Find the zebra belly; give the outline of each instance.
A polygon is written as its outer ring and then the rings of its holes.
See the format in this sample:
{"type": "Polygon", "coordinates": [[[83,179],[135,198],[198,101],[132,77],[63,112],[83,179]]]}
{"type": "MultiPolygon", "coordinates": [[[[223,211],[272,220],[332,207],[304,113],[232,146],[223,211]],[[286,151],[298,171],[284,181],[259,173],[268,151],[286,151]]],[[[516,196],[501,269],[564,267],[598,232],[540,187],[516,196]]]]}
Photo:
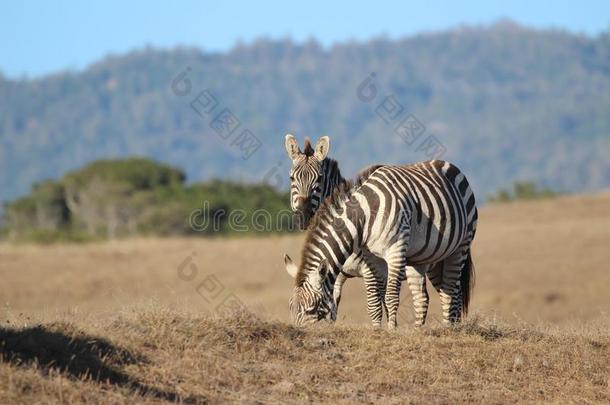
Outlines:
{"type": "Polygon", "coordinates": [[[387,272],[387,266],[383,258],[373,253],[365,247],[358,253],[354,253],[349,256],[344,265],[342,271],[346,274],[353,277],[363,277],[367,265],[374,273],[381,274],[387,272]]]}
{"type": "Polygon", "coordinates": [[[343,273],[353,277],[362,277],[362,270],[361,268],[363,259],[360,253],[356,254],[357,253],[352,253],[347,259],[344,264],[342,269],[343,273]]]}

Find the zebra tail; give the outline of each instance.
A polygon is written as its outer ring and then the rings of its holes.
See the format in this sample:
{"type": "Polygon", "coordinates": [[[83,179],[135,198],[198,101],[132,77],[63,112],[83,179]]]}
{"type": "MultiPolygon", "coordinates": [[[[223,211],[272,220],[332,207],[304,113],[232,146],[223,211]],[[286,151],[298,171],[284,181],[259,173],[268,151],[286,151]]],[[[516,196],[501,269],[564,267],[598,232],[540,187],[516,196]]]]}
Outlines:
{"type": "Polygon", "coordinates": [[[460,280],[460,284],[462,301],[462,315],[467,315],[469,307],[469,304],[475,283],[475,271],[474,264],[472,261],[471,253],[469,249],[464,265],[461,272],[460,280]]]}

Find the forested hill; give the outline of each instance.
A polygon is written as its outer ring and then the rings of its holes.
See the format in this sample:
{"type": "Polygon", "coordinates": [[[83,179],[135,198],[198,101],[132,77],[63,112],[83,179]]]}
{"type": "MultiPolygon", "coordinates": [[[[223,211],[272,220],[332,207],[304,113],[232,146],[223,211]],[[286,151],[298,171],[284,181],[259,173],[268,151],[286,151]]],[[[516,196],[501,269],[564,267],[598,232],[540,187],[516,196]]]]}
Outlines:
{"type": "Polygon", "coordinates": [[[394,40],[380,39],[365,43],[345,43],[326,50],[313,41],[304,44],[265,40],[238,46],[226,53],[208,53],[197,49],[145,50],[106,58],[81,72],[63,73],[36,79],[9,80],[0,76],[0,201],[28,192],[33,182],[60,176],[95,159],[131,155],[148,156],[184,169],[190,181],[217,177],[251,181],[268,181],[274,186],[287,187],[288,161],[283,148],[284,133],[292,132],[301,140],[306,136],[331,135],[331,156],[338,158],[344,173],[351,176],[360,168],[371,163],[425,160],[430,151],[445,151],[443,158],[454,161],[469,175],[480,197],[520,179],[567,191],[592,190],[610,186],[610,31],[595,38],[561,32],[532,30],[506,21],[489,27],[464,28],[394,40]],[[413,115],[400,132],[393,130],[409,113],[413,115]],[[228,127],[219,124],[229,111],[233,115],[228,127]],[[259,149],[249,147],[253,135],[261,142],[259,149]],[[361,84],[373,71],[373,85],[361,84]],[[440,148],[425,148],[438,139],[440,148]]]}

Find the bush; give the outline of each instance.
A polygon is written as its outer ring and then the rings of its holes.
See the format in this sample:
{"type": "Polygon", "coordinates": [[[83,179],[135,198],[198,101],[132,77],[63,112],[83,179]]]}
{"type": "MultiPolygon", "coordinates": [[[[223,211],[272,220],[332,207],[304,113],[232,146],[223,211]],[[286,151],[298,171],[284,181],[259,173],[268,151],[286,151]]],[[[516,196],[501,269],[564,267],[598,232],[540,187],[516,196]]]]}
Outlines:
{"type": "Polygon", "coordinates": [[[10,239],[47,243],[55,241],[78,241],[139,235],[206,235],[229,234],[241,232],[240,228],[230,223],[230,213],[240,211],[241,222],[248,225],[247,232],[280,232],[289,230],[285,215],[281,225],[275,223],[281,210],[288,211],[288,193],[280,193],[268,185],[240,183],[216,180],[185,186],[185,175],[181,170],[146,159],[133,158],[121,160],[106,160],[94,162],[79,170],[69,173],[58,181],[46,181],[35,186],[29,195],[7,204],[5,210],[6,234],[10,239]],[[208,223],[216,219],[215,223],[205,227],[193,227],[189,220],[198,209],[206,215],[208,223]],[[266,210],[265,219],[272,218],[263,227],[253,228],[253,216],[261,209],[266,210]]]}
{"type": "Polygon", "coordinates": [[[515,182],[511,191],[504,189],[499,190],[495,195],[489,196],[488,200],[491,202],[507,202],[519,200],[529,200],[545,198],[552,198],[561,194],[549,188],[539,188],[534,182],[515,182]]]}

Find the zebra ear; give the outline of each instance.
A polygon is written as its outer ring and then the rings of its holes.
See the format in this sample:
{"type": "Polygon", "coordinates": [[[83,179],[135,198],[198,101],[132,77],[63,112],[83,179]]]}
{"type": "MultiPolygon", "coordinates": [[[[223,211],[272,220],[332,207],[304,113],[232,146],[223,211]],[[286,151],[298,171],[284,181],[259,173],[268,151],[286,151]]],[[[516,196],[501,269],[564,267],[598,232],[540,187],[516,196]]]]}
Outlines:
{"type": "Polygon", "coordinates": [[[284,260],[285,264],[287,273],[292,277],[295,278],[297,274],[298,268],[293,262],[291,258],[286,254],[285,253],[284,260]]]}
{"type": "Polygon", "coordinates": [[[319,138],[317,142],[315,147],[315,151],[314,155],[317,159],[321,161],[325,159],[328,154],[330,146],[330,141],[328,136],[324,136],[320,138],[319,138]]]}
{"type": "Polygon", "coordinates": [[[287,134],[285,137],[285,148],[287,153],[290,158],[290,159],[294,160],[299,153],[301,153],[301,152],[296,139],[295,138],[292,134],[287,134]]]}

